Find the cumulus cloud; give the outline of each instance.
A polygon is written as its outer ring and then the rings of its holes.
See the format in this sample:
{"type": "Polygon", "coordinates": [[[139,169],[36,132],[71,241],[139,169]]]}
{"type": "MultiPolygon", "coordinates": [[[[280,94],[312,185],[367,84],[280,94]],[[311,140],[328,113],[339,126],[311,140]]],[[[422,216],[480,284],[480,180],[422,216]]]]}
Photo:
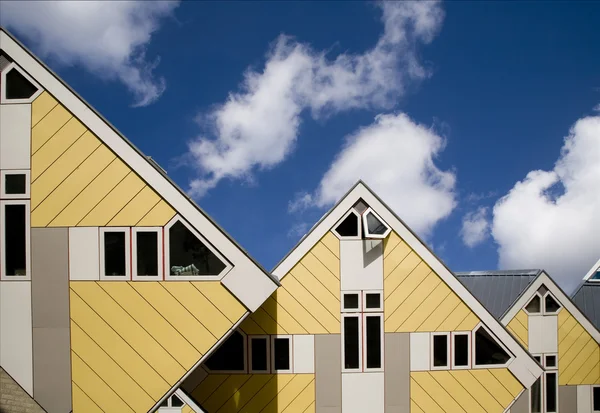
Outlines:
{"type": "Polygon", "coordinates": [[[574,124],[565,140],[559,157],[553,169],[549,171],[538,170],[529,172],[524,180],[517,183],[493,208],[492,234],[499,247],[499,265],[503,268],[544,268],[568,291],[574,288],[594,262],[600,257],[600,116],[591,116],[579,120],[574,124]]]}
{"type": "Polygon", "coordinates": [[[101,78],[121,81],[135,97],[134,106],[145,106],[157,100],[165,90],[165,82],[163,78],[154,76],[153,71],[158,63],[158,58],[149,61],[144,51],[151,40],[151,35],[159,28],[162,20],[171,15],[178,5],[178,1],[120,1],[116,2],[98,1],[1,1],[0,22],[34,44],[36,52],[43,56],[52,58],[64,65],[80,65],[101,78]]]}
{"type": "Polygon", "coordinates": [[[225,102],[200,118],[204,132],[189,144],[189,156],[200,175],[189,184],[193,196],[200,196],[226,178],[251,180],[254,171],[272,168],[282,162],[292,152],[297,139],[303,111],[309,111],[313,118],[325,117],[341,111],[360,108],[390,108],[404,92],[408,84],[428,76],[428,70],[418,61],[417,45],[428,43],[436,36],[443,19],[443,12],[438,2],[388,2],[380,4],[384,29],[374,47],[361,54],[343,53],[332,59],[325,51],[318,51],[285,35],[280,36],[271,47],[262,70],[248,69],[238,92],[231,93],[225,102]]]}
{"type": "Polygon", "coordinates": [[[373,124],[359,130],[347,138],[344,146],[322,178],[318,187],[311,195],[310,203],[303,197],[298,198],[303,207],[309,205],[320,207],[331,206],[343,196],[357,180],[362,179],[416,232],[427,237],[436,223],[449,215],[456,205],[455,183],[457,178],[452,171],[443,171],[435,165],[434,160],[445,147],[445,140],[431,128],[414,122],[405,114],[378,115],[373,124]]]}
{"type": "Polygon", "coordinates": [[[487,217],[488,213],[488,209],[485,207],[479,207],[476,211],[472,211],[466,214],[463,218],[461,232],[461,236],[464,243],[471,248],[483,242],[489,235],[489,222],[487,217]]]}

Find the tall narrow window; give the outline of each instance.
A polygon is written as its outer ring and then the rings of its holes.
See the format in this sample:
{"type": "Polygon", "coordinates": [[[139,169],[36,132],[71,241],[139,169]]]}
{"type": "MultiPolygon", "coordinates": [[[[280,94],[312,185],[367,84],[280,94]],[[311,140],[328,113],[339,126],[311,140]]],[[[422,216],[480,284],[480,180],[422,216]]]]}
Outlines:
{"type": "Polygon", "coordinates": [[[530,408],[531,413],[541,413],[541,378],[538,378],[535,383],[531,386],[530,393],[530,404],[531,410],[530,408]]]}
{"type": "Polygon", "coordinates": [[[162,228],[133,228],[133,249],[134,256],[132,262],[134,279],[142,280],[157,279],[162,275],[162,228]]]}
{"type": "Polygon", "coordinates": [[[469,355],[470,351],[469,346],[470,338],[468,333],[464,334],[455,334],[453,335],[454,339],[454,359],[453,366],[457,368],[465,368],[469,367],[469,362],[470,358],[469,355]]]}
{"type": "Polygon", "coordinates": [[[546,402],[546,413],[557,413],[557,372],[545,372],[545,380],[546,402]]]}
{"type": "Polygon", "coordinates": [[[343,316],[343,336],[344,342],[343,346],[344,354],[344,369],[351,370],[360,368],[360,341],[359,316],[343,316]]]}
{"type": "Polygon", "coordinates": [[[276,336],[272,338],[272,358],[273,372],[291,372],[291,360],[292,354],[291,341],[291,337],[286,337],[276,336]]]}
{"type": "Polygon", "coordinates": [[[103,279],[128,278],[130,273],[129,268],[130,242],[130,228],[111,228],[107,227],[100,229],[101,239],[101,275],[103,279]]]}
{"type": "Polygon", "coordinates": [[[433,358],[432,356],[433,364],[433,368],[445,368],[449,366],[448,355],[449,351],[448,334],[434,334],[432,337],[432,346],[433,358]]]}
{"type": "Polygon", "coordinates": [[[378,369],[382,368],[382,331],[383,331],[382,327],[383,319],[382,315],[365,315],[365,330],[366,334],[365,338],[366,354],[366,364],[365,369],[378,369]]]}
{"type": "Polygon", "coordinates": [[[2,246],[4,249],[3,259],[4,269],[4,275],[9,276],[26,276],[28,273],[27,253],[28,247],[28,238],[27,217],[28,211],[27,204],[23,203],[3,203],[3,233],[2,246]]]}
{"type": "Polygon", "coordinates": [[[28,170],[7,170],[1,172],[1,177],[0,188],[2,189],[1,196],[4,199],[25,199],[29,198],[29,178],[30,174],[28,170]]]}
{"type": "Polygon", "coordinates": [[[475,333],[475,364],[480,366],[487,365],[504,365],[509,361],[511,357],[507,352],[489,332],[482,326],[480,326],[475,333]]]}
{"type": "Polygon", "coordinates": [[[269,371],[269,367],[268,363],[269,357],[268,353],[269,337],[267,336],[250,336],[250,342],[249,340],[250,350],[250,373],[265,373],[269,371]]]}

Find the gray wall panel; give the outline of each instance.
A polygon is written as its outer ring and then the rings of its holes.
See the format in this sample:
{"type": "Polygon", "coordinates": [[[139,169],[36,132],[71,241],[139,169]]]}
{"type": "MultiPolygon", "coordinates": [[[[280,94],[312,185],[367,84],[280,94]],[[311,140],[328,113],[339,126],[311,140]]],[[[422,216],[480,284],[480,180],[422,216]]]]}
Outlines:
{"type": "Polygon", "coordinates": [[[528,413],[530,412],[529,407],[529,390],[525,390],[525,391],[521,393],[521,394],[515,402],[510,408],[510,413],[528,413]]]}
{"type": "Polygon", "coordinates": [[[559,386],[559,412],[577,412],[577,386],[559,386]]]}
{"type": "Polygon", "coordinates": [[[341,357],[341,336],[337,334],[323,335],[319,334],[315,336],[315,367],[316,413],[341,413],[342,405],[341,357]]]}
{"type": "Polygon", "coordinates": [[[70,365],[70,340],[68,328],[33,328],[34,398],[48,413],[69,413],[71,409],[71,388],[70,365]]]}
{"type": "Polygon", "coordinates": [[[410,408],[410,333],[385,333],[385,413],[404,413],[409,412],[410,408]]]}

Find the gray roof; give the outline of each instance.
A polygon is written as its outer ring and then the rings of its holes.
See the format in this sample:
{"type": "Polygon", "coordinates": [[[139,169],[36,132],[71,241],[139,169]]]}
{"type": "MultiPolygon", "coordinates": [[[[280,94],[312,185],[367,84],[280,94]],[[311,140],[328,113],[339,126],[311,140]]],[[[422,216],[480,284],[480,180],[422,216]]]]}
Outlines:
{"type": "Polygon", "coordinates": [[[583,314],[593,323],[596,328],[600,330],[600,282],[594,282],[586,281],[577,291],[572,297],[573,301],[583,314]]]}
{"type": "Polygon", "coordinates": [[[522,294],[537,277],[543,271],[535,269],[535,270],[482,271],[460,272],[454,273],[462,283],[486,308],[493,316],[500,320],[522,294]]]}

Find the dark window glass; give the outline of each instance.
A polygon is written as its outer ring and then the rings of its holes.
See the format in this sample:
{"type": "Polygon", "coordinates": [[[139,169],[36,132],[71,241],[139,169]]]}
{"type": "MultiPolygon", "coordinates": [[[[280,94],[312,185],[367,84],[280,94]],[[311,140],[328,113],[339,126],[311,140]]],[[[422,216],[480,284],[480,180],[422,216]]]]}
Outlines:
{"type": "Polygon", "coordinates": [[[344,365],[346,369],[355,369],[359,368],[359,317],[344,317],[344,365]]]}
{"type": "Polygon", "coordinates": [[[536,295],[533,298],[527,305],[525,308],[530,313],[539,313],[541,310],[541,304],[540,297],[536,295]]]}
{"type": "Polygon", "coordinates": [[[273,344],[273,353],[274,369],[277,370],[290,370],[290,339],[286,338],[275,338],[273,344]]]}
{"type": "Polygon", "coordinates": [[[168,407],[169,399],[169,398],[165,399],[160,405],[160,407],[168,407]]]}
{"type": "Polygon", "coordinates": [[[336,231],[340,236],[358,236],[358,231],[359,219],[357,215],[353,213],[351,213],[337,226],[336,231]]]}
{"type": "Polygon", "coordinates": [[[6,99],[26,99],[31,97],[38,89],[17,70],[13,68],[6,75],[6,99]]]}
{"type": "Polygon", "coordinates": [[[358,294],[344,294],[344,309],[358,309],[359,305],[359,298],[358,294]]]}
{"type": "Polygon", "coordinates": [[[594,279],[600,279],[600,269],[598,269],[595,274],[590,278],[594,279]]]}
{"type": "Polygon", "coordinates": [[[366,359],[366,368],[381,368],[381,322],[382,318],[379,316],[366,316],[366,342],[367,346],[366,359]]]}
{"type": "Polygon", "coordinates": [[[137,252],[137,275],[158,275],[158,232],[136,232],[137,252]]]}
{"type": "Polygon", "coordinates": [[[383,235],[388,229],[372,212],[368,212],[366,217],[367,223],[368,233],[372,235],[383,235]]]}
{"type": "Polygon", "coordinates": [[[455,366],[461,367],[468,366],[469,362],[469,354],[468,349],[469,335],[454,335],[454,353],[455,351],[454,362],[455,366]]]}
{"type": "Polygon", "coordinates": [[[123,231],[115,232],[108,232],[104,232],[104,257],[105,275],[109,276],[126,275],[126,247],[125,243],[126,235],[123,231]]]}
{"type": "Polygon", "coordinates": [[[557,410],[557,385],[556,381],[557,377],[556,373],[546,373],[546,413],[555,413],[557,410]]]}
{"type": "Polygon", "coordinates": [[[533,358],[540,363],[541,363],[541,356],[534,356],[533,358]]]}
{"type": "Polygon", "coordinates": [[[600,387],[594,387],[592,388],[593,394],[593,411],[600,411],[600,387]]]}
{"type": "Polygon", "coordinates": [[[445,335],[433,335],[433,361],[434,367],[441,367],[448,366],[447,349],[448,351],[448,337],[445,335]]]}
{"type": "Polygon", "coordinates": [[[541,378],[538,378],[536,382],[532,385],[531,390],[531,413],[541,413],[541,378]]]}
{"type": "Polygon", "coordinates": [[[169,230],[169,239],[170,275],[219,275],[225,267],[224,263],[182,223],[178,220],[169,230]]]}
{"type": "Polygon", "coordinates": [[[182,407],[184,404],[182,400],[176,395],[172,395],[174,396],[171,396],[171,407],[182,407]]]}
{"type": "Polygon", "coordinates": [[[504,364],[509,361],[510,357],[507,353],[489,333],[482,326],[475,332],[475,363],[478,365],[491,365],[504,364]]]}
{"type": "Polygon", "coordinates": [[[560,309],[560,305],[558,303],[552,296],[548,294],[545,298],[545,311],[550,313],[554,313],[558,311],[560,309]]]}
{"type": "Polygon", "coordinates": [[[26,174],[5,174],[5,194],[26,194],[26,174]]]}
{"type": "Polygon", "coordinates": [[[4,228],[5,234],[5,261],[6,275],[12,276],[15,275],[26,275],[26,237],[27,233],[26,222],[26,205],[22,204],[5,204],[5,224],[4,228]]]}
{"type": "Polygon", "coordinates": [[[239,331],[234,331],[230,337],[214,352],[206,362],[206,366],[210,369],[216,371],[243,371],[245,367],[244,342],[244,337],[239,331]]]}
{"type": "Polygon", "coordinates": [[[267,370],[267,338],[252,338],[252,343],[251,366],[252,370],[265,371],[267,370]]]}
{"type": "Polygon", "coordinates": [[[556,367],[556,356],[546,356],[546,367],[556,367]]]}
{"type": "Polygon", "coordinates": [[[381,305],[380,300],[380,294],[378,293],[367,293],[366,296],[366,308],[369,309],[376,309],[380,308],[381,305]]]}

